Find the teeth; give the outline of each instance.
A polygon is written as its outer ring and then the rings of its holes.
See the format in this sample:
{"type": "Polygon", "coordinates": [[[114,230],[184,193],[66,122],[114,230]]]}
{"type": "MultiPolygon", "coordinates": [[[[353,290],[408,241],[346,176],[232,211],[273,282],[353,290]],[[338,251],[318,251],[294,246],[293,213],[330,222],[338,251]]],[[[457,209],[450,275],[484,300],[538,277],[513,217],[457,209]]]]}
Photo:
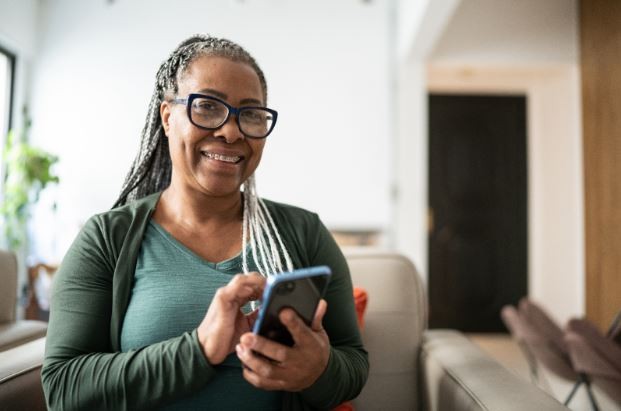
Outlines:
{"type": "Polygon", "coordinates": [[[240,156],[227,156],[222,154],[207,152],[203,152],[204,155],[208,158],[231,163],[235,163],[239,161],[241,158],[240,156]]]}

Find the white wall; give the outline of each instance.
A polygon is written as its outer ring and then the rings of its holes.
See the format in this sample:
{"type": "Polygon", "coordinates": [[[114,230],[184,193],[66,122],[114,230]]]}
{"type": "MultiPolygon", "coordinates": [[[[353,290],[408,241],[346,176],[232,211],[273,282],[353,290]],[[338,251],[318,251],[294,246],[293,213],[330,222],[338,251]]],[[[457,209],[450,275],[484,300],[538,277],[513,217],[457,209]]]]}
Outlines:
{"type": "Polygon", "coordinates": [[[2,0],[0,3],[0,39],[5,47],[17,49],[27,55],[31,57],[35,50],[37,33],[36,28],[38,3],[40,2],[36,0],[2,0]]]}
{"type": "Polygon", "coordinates": [[[577,0],[463,0],[460,4],[429,58],[435,63],[482,63],[518,66],[549,63],[554,64],[563,63],[576,64],[578,52],[577,0]]]}
{"type": "Polygon", "coordinates": [[[428,206],[427,191],[428,178],[426,60],[461,0],[424,1],[403,0],[399,2],[397,40],[398,47],[397,51],[395,80],[396,120],[397,125],[393,158],[396,164],[393,229],[394,247],[409,257],[414,263],[425,280],[427,273],[427,210],[428,206]]]}
{"type": "Polygon", "coordinates": [[[584,255],[580,84],[578,60],[577,3],[573,0],[522,0],[518,2],[510,0],[469,0],[462,2],[430,58],[429,86],[432,91],[497,93],[514,92],[526,94],[528,101],[528,184],[529,296],[542,303],[558,321],[564,322],[570,317],[584,314],[584,255]]]}
{"type": "Polygon", "coordinates": [[[396,51],[399,58],[403,59],[408,55],[412,54],[415,44],[420,37],[419,35],[421,24],[425,18],[425,15],[430,7],[430,0],[398,0],[397,4],[398,12],[395,19],[396,27],[396,38],[397,47],[396,51]]]}
{"type": "MultiPolygon", "coordinates": [[[[0,45],[16,56],[16,64],[14,76],[15,86],[14,93],[13,128],[22,127],[22,108],[27,99],[31,65],[35,54],[36,47],[38,12],[38,0],[1,0],[0,5],[0,45]]],[[[4,135],[0,135],[0,146],[4,148],[4,135]]]]}
{"type": "Polygon", "coordinates": [[[46,225],[59,234],[57,238],[39,238],[38,253],[47,260],[59,259],[80,226],[91,214],[106,210],[113,203],[136,150],[158,65],[182,39],[196,32],[205,32],[230,38],[240,43],[254,55],[266,73],[269,90],[269,105],[279,110],[279,124],[269,139],[258,175],[258,190],[263,196],[318,211],[328,226],[336,228],[387,228],[390,222],[389,182],[390,176],[389,156],[391,139],[387,130],[390,81],[389,0],[377,0],[367,4],[358,0],[332,1],[233,0],[213,1],[117,0],[110,6],[107,1],[49,0],[43,3],[40,43],[33,87],[38,96],[33,100],[33,141],[60,156],[60,187],[47,193],[42,203],[58,202],[57,217],[39,213],[35,222],[38,229],[46,225]]]}

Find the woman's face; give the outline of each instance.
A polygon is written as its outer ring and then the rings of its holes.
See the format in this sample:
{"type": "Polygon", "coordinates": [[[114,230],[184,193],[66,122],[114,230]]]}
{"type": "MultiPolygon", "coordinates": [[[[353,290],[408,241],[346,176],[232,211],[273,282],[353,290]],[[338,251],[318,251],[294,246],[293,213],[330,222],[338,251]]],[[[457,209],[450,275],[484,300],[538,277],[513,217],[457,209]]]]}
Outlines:
{"type": "MultiPolygon", "coordinates": [[[[193,125],[187,116],[186,105],[166,102],[161,103],[160,112],[165,133],[168,137],[173,170],[172,184],[180,184],[208,195],[220,197],[237,193],[241,185],[256,170],[261,158],[265,139],[245,138],[239,129],[235,118],[232,114],[226,123],[218,130],[204,130],[193,125]],[[238,158],[237,162],[230,160],[238,158]]],[[[188,68],[178,83],[178,95],[174,98],[185,98],[192,93],[198,93],[216,97],[235,107],[264,105],[264,98],[258,76],[250,66],[221,57],[204,56],[196,59],[188,68]]]]}

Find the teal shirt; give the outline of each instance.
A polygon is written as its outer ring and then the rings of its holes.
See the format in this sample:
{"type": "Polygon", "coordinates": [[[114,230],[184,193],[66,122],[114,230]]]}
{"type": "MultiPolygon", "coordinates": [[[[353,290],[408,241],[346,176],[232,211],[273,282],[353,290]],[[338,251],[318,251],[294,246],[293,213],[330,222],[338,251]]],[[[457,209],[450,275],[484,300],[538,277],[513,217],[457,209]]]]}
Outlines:
{"type": "MultiPolygon", "coordinates": [[[[125,352],[121,350],[122,325],[130,302],[138,258],[143,239],[161,193],[155,193],[144,198],[93,217],[88,220],[69,249],[55,275],[44,362],[41,371],[43,389],[49,410],[148,410],[193,394],[208,386],[215,378],[217,371],[206,359],[198,342],[196,329],[138,349],[125,352]]],[[[330,340],[330,356],[325,370],[311,386],[299,392],[283,392],[282,397],[282,410],[306,410],[329,409],[358,395],[368,376],[368,355],[363,346],[357,324],[351,280],[345,259],[330,234],[316,214],[294,207],[265,200],[295,268],[326,265],[332,269],[332,276],[325,298],[329,306],[322,324],[330,340]]]]}
{"type": "MultiPolygon", "coordinates": [[[[176,337],[197,327],[203,319],[217,289],[228,284],[233,275],[243,272],[241,255],[219,263],[208,262],[183,245],[155,222],[151,221],[146,230],[138,257],[131,296],[121,331],[121,351],[127,352],[176,337]]],[[[241,363],[236,354],[232,352],[223,363],[215,366],[215,375],[209,384],[199,391],[171,403],[160,409],[169,411],[176,410],[184,411],[212,409],[241,411],[276,410],[281,409],[281,392],[259,390],[243,379],[241,363]]],[[[250,271],[257,270],[250,259],[250,271]]]]}

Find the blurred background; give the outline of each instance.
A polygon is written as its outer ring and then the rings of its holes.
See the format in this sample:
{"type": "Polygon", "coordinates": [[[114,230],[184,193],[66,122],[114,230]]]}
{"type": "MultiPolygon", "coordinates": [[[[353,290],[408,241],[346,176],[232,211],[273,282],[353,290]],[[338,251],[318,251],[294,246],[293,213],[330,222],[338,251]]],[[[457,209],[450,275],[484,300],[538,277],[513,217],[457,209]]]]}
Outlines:
{"type": "MultiPolygon", "coordinates": [[[[51,169],[59,179],[42,190],[28,220],[28,241],[22,251],[29,264],[58,265],[82,224],[91,216],[111,208],[138,147],[157,68],[179,42],[197,32],[233,39],[252,53],[267,76],[269,106],[279,110],[279,123],[268,141],[257,179],[260,196],[316,211],[342,244],[386,247],[401,251],[413,260],[429,287],[431,324],[477,332],[502,330],[498,310],[526,295],[544,303],[558,322],[586,314],[603,328],[621,305],[618,252],[607,247],[619,238],[619,189],[614,181],[614,156],[621,157],[613,128],[605,132],[587,128],[591,124],[607,125],[604,113],[620,101],[616,93],[611,101],[599,98],[600,87],[584,79],[585,67],[606,68],[606,48],[584,47],[585,41],[615,28],[592,16],[608,1],[549,0],[210,0],[0,0],[0,124],[4,146],[9,128],[16,133],[32,120],[24,139],[58,158],[51,169]],[[590,106],[585,105],[584,86],[591,92],[590,106]]],[[[592,70],[589,79],[605,79],[592,70]]]]}

